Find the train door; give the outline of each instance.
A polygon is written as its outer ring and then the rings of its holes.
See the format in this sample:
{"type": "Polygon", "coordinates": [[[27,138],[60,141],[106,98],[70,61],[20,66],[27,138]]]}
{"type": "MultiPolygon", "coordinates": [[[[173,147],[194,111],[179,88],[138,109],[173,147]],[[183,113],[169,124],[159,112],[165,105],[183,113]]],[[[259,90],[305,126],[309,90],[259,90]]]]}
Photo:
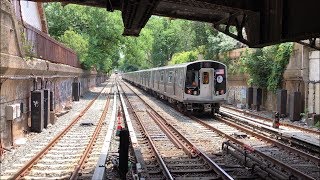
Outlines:
{"type": "Polygon", "coordinates": [[[212,99],[212,95],[214,91],[213,90],[213,83],[214,69],[212,68],[201,68],[200,71],[200,97],[205,98],[212,99]]]}

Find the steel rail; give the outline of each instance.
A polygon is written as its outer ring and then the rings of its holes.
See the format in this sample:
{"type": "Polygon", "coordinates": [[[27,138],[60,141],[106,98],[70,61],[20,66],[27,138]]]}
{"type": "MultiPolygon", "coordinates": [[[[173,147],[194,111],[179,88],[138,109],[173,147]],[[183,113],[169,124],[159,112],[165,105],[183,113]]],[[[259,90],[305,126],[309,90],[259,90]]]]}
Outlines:
{"type": "Polygon", "coordinates": [[[97,137],[102,129],[103,123],[107,114],[109,108],[110,98],[110,92],[112,92],[112,88],[111,87],[108,93],[107,100],[108,101],[106,101],[104,109],[100,118],[97,126],[96,127],[92,137],[91,138],[83,154],[70,178],[70,180],[76,180],[78,177],[80,172],[89,156],[93,148],[95,142],[98,137],[97,137]]]}
{"type": "MultiPolygon", "coordinates": [[[[137,121],[141,127],[143,132],[147,138],[148,142],[150,143],[151,147],[154,152],[159,163],[163,171],[163,172],[167,179],[171,179],[172,180],[174,179],[165,163],[158,150],[157,150],[155,145],[152,140],[151,136],[150,136],[142,122],[142,121],[137,114],[137,112],[133,109],[132,105],[128,99],[128,98],[121,85],[118,86],[121,88],[122,92],[129,103],[128,106],[131,110],[133,113],[135,117],[138,121],[137,121]]],[[[123,103],[125,102],[120,102],[123,103]]]]}
{"type": "MultiPolygon", "coordinates": [[[[250,146],[236,139],[231,136],[212,126],[193,116],[190,116],[190,118],[196,121],[209,129],[214,131],[225,137],[230,140],[248,150],[251,152],[254,152],[267,159],[280,166],[290,172],[294,175],[298,177],[302,177],[304,179],[315,179],[285,164],[284,163],[277,160],[250,146]]],[[[249,133],[251,134],[251,132],[244,128],[240,126],[230,122],[223,120],[222,118],[216,117],[219,120],[226,123],[227,124],[249,133]]],[[[257,134],[259,133],[254,133],[253,135],[264,140],[264,139],[267,139],[261,135],[257,134]]],[[[276,142],[274,143],[281,144],[281,147],[285,149],[286,145],[282,146],[283,144],[276,142]]]]}
{"type": "Polygon", "coordinates": [[[286,135],[281,132],[277,131],[269,126],[263,123],[256,120],[250,119],[249,118],[242,115],[238,115],[233,113],[233,112],[220,111],[220,115],[231,119],[236,119],[240,120],[235,123],[237,123],[238,122],[246,126],[252,126],[257,127],[257,128],[267,132],[276,136],[277,137],[281,137],[281,140],[286,141],[290,143],[295,144],[304,148],[308,148],[311,151],[315,151],[313,152],[319,153],[320,151],[319,146],[320,148],[320,144],[318,145],[308,142],[298,138],[293,137],[289,135],[286,135]],[[245,122],[246,121],[250,121],[261,125],[262,126],[255,125],[251,123],[245,122]],[[244,119],[248,119],[246,120],[241,120],[241,118],[244,119]]]}
{"type": "MultiPolygon", "coordinates": [[[[175,145],[176,144],[177,148],[181,149],[182,148],[186,154],[188,154],[189,157],[197,157],[198,155],[198,153],[194,151],[191,144],[184,140],[185,143],[183,143],[181,139],[178,139],[177,134],[175,134],[171,132],[173,128],[171,125],[163,122],[163,118],[157,114],[156,115],[153,111],[147,110],[147,112],[149,115],[158,125],[172,141],[175,145]]],[[[180,134],[179,135],[180,137],[180,134]]]]}
{"type": "MultiPolygon", "coordinates": [[[[319,130],[315,130],[308,128],[300,126],[295,125],[287,122],[283,122],[282,120],[281,125],[289,127],[298,129],[304,131],[316,134],[320,136],[320,132],[319,130]]],[[[273,122],[273,119],[272,119],[265,117],[257,115],[256,114],[250,113],[246,111],[237,109],[232,107],[222,106],[224,108],[229,109],[242,113],[246,115],[251,116],[265,120],[269,122],[273,122]]]]}
{"type": "Polygon", "coordinates": [[[71,123],[61,132],[50,141],[46,147],[45,147],[30,160],[15,174],[9,179],[21,179],[32,167],[34,165],[53,147],[66,133],[70,130],[87,111],[92,105],[100,95],[102,93],[106,86],[105,86],[94,99],[90,101],[90,102],[86,107],[85,109],[81,111],[77,117],[73,119],[71,123]]]}
{"type": "MultiPolygon", "coordinates": [[[[235,144],[229,141],[223,142],[222,149],[227,151],[227,153],[229,153],[234,156],[238,159],[244,162],[246,166],[249,165],[252,169],[253,170],[257,170],[258,172],[259,173],[267,173],[267,177],[268,176],[274,179],[290,179],[288,175],[284,175],[280,170],[270,168],[270,164],[265,163],[250,153],[250,150],[244,149],[244,150],[240,147],[239,147],[235,144]],[[228,146],[232,147],[235,151],[234,151],[230,150],[228,146]],[[248,161],[247,158],[251,159],[252,161],[253,162],[248,161]],[[241,154],[236,153],[235,150],[236,152],[237,151],[241,154]]],[[[264,175],[261,174],[261,177],[265,177],[266,175],[262,176],[264,175]]]]}
{"type": "Polygon", "coordinates": [[[297,149],[291,147],[285,144],[272,139],[255,132],[237,124],[223,119],[224,118],[217,117],[219,120],[229,125],[239,129],[245,132],[253,135],[263,140],[273,144],[282,148],[286,149],[303,157],[315,163],[319,164],[320,162],[320,158],[309,154],[297,149]]]}
{"type": "MultiPolygon", "coordinates": [[[[182,140],[179,139],[179,141],[183,146],[183,143],[187,143],[190,148],[187,148],[191,151],[191,155],[195,153],[204,159],[210,166],[213,170],[225,180],[233,180],[233,178],[227,173],[217,164],[213,161],[203,152],[199,149],[192,143],[186,138],[175,128],[168,122],[163,118],[162,118],[160,114],[144,100],[130,87],[125,83],[124,83],[127,87],[139,97],[142,101],[146,105],[152,110],[155,115],[156,115],[164,121],[166,126],[169,126],[182,140]],[[184,142],[181,142],[182,141],[184,142]]],[[[168,133],[172,133],[170,130],[168,133]]],[[[173,133],[172,135],[174,135],[173,133]]]]}

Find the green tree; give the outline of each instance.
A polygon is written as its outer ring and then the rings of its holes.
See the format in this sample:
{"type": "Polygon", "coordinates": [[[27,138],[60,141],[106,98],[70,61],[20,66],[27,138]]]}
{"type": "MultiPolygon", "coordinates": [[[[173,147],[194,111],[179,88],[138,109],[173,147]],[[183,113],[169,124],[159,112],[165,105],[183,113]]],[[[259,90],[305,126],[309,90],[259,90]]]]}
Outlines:
{"type": "Polygon", "coordinates": [[[123,26],[120,12],[109,13],[102,8],[97,8],[75,5],[68,5],[63,7],[60,3],[50,3],[45,5],[45,11],[48,19],[49,33],[54,37],[65,43],[70,47],[75,49],[79,55],[82,63],[88,68],[94,67],[100,70],[108,72],[113,68],[119,66],[122,70],[127,71],[166,65],[173,58],[173,63],[195,60],[195,54],[203,54],[206,59],[216,59],[219,53],[224,52],[237,47],[237,43],[233,40],[214,30],[210,24],[183,20],[152,16],[146,25],[142,30],[139,37],[124,37],[121,35],[123,31],[123,26]],[[82,48],[76,46],[78,41],[81,39],[86,41],[87,53],[81,50],[82,48]],[[71,36],[76,36],[76,40],[67,40],[74,37],[71,36]]]}
{"type": "Polygon", "coordinates": [[[169,64],[179,64],[187,62],[191,62],[196,60],[198,59],[199,51],[197,50],[193,50],[195,51],[191,51],[176,53],[174,54],[171,61],[169,61],[169,64]]]}
{"type": "MultiPolygon", "coordinates": [[[[45,10],[48,21],[49,33],[54,37],[64,42],[68,45],[75,40],[67,40],[67,38],[72,38],[69,31],[72,30],[79,41],[80,36],[88,42],[88,50],[86,55],[81,53],[80,54],[81,62],[89,69],[93,67],[100,71],[108,72],[115,66],[117,66],[120,58],[120,48],[123,38],[121,34],[122,30],[122,24],[121,17],[119,12],[112,13],[108,13],[105,9],[75,5],[69,5],[62,7],[60,3],[50,3],[45,6],[45,10]]],[[[75,47],[77,52],[79,47],[75,47]]]]}
{"type": "Polygon", "coordinates": [[[293,47],[293,43],[284,43],[284,44],[269,46],[261,49],[257,49],[252,51],[246,51],[241,58],[242,66],[244,67],[244,71],[250,75],[249,84],[252,85],[267,89],[270,91],[275,92],[279,88],[281,88],[281,85],[283,73],[289,61],[292,51],[293,47]]]}
{"type": "Polygon", "coordinates": [[[171,59],[174,53],[193,49],[192,48],[192,40],[193,34],[189,25],[191,23],[184,20],[172,20],[167,18],[152,17],[146,27],[151,29],[153,33],[153,37],[154,39],[151,52],[152,66],[162,66],[167,64],[171,59]]]}
{"type": "Polygon", "coordinates": [[[70,48],[77,52],[79,58],[81,62],[84,62],[86,60],[88,53],[88,47],[89,43],[87,38],[85,38],[79,34],[78,34],[72,30],[66,30],[63,35],[59,37],[59,40],[65,44],[70,48]]]}

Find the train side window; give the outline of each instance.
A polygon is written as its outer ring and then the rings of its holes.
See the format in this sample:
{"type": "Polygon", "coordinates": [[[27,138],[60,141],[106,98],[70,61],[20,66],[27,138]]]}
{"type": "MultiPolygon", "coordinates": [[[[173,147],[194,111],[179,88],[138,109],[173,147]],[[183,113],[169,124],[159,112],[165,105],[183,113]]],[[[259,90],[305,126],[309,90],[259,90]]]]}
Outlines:
{"type": "Polygon", "coordinates": [[[203,72],[203,79],[202,80],[203,84],[209,84],[209,72],[203,72]]]}
{"type": "Polygon", "coordinates": [[[163,82],[164,78],[164,72],[162,71],[161,70],[160,81],[163,82]]]}
{"type": "Polygon", "coordinates": [[[173,71],[170,71],[168,77],[168,83],[171,83],[172,81],[173,75],[173,71]]]}

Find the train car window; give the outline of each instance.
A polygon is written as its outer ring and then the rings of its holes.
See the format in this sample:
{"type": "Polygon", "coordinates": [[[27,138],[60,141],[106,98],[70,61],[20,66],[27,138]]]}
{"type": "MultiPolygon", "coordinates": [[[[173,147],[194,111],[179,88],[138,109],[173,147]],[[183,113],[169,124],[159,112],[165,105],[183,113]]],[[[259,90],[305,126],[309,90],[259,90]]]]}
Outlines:
{"type": "Polygon", "coordinates": [[[162,70],[160,77],[160,81],[163,82],[164,78],[164,72],[162,70]]]}
{"type": "Polygon", "coordinates": [[[203,80],[202,78],[203,84],[209,84],[209,72],[203,72],[203,80]]]}
{"type": "Polygon", "coordinates": [[[173,71],[170,71],[168,77],[168,82],[171,83],[172,81],[173,75],[173,71]]]}

